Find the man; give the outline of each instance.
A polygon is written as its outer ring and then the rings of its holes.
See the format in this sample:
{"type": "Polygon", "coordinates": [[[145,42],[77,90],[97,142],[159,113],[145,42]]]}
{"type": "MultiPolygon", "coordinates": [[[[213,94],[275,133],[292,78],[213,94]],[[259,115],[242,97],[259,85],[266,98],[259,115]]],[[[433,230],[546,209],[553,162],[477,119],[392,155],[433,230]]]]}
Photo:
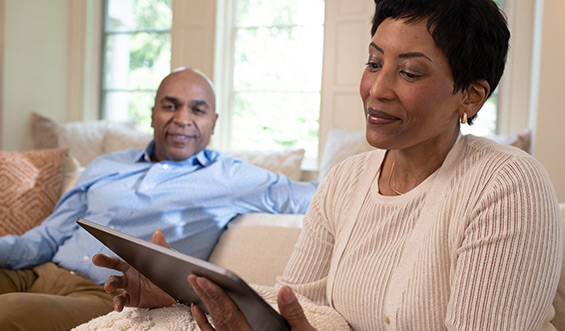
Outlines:
{"type": "Polygon", "coordinates": [[[305,213],[317,183],[294,182],[282,175],[278,175],[206,148],[213,133],[217,118],[213,86],[208,78],[192,68],[170,73],[160,84],[152,111],[152,126],[154,130],[154,139],[145,150],[133,149],[104,155],[94,160],[79,179],[75,187],[61,198],[52,214],[40,225],[21,236],[5,236],[0,239],[0,268],[0,330],[18,329],[67,330],[92,318],[113,311],[112,298],[116,293],[106,294],[102,285],[113,271],[93,266],[90,258],[98,253],[111,254],[98,241],[76,225],[76,218],[83,217],[150,241],[154,230],[161,229],[173,249],[201,258],[207,258],[226,224],[238,214],[253,212],[288,213],[305,213]]]}

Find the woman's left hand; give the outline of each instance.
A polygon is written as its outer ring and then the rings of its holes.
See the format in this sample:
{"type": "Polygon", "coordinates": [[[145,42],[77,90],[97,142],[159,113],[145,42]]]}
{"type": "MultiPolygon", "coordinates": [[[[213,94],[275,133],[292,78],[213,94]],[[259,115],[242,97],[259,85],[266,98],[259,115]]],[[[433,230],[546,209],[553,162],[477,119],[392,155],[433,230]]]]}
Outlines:
{"type": "MultiPolygon", "coordinates": [[[[211,317],[217,330],[252,330],[243,314],[235,303],[220,287],[203,277],[199,277],[194,275],[189,275],[188,280],[197,294],[201,298],[211,317]]],[[[314,330],[306,318],[302,308],[292,291],[289,287],[282,287],[277,296],[277,301],[281,314],[287,321],[293,330],[298,331],[314,330]]],[[[192,313],[200,328],[205,331],[215,330],[208,322],[206,315],[198,306],[192,304],[191,309],[192,313]]]]}

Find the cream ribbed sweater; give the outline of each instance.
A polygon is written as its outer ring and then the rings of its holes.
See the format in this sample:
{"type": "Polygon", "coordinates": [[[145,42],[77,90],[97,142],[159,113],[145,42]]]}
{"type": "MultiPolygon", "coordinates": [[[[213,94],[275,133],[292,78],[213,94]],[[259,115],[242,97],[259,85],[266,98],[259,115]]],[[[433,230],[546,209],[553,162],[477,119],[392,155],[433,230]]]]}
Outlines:
{"type": "Polygon", "coordinates": [[[295,291],[319,304],[330,304],[357,330],[522,330],[553,329],[549,322],[553,315],[552,301],[557,287],[561,262],[561,243],[560,216],[556,196],[547,174],[540,164],[530,156],[514,148],[502,146],[483,138],[463,135],[450,151],[442,167],[411,191],[401,196],[381,196],[378,192],[376,172],[385,152],[377,151],[352,157],[335,167],[319,188],[304,219],[304,230],[283,276],[279,278],[279,284],[291,285],[295,291]],[[363,203],[359,208],[355,207],[354,199],[362,199],[363,203]]]}

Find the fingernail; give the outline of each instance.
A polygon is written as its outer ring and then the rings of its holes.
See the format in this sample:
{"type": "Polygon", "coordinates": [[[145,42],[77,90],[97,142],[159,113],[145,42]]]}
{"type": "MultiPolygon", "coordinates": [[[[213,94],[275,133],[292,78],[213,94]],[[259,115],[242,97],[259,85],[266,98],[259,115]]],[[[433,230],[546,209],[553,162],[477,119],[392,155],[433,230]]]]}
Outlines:
{"type": "Polygon", "coordinates": [[[296,298],[292,290],[288,287],[284,287],[282,291],[282,298],[284,302],[285,303],[289,304],[294,302],[296,299],[296,298]]]}

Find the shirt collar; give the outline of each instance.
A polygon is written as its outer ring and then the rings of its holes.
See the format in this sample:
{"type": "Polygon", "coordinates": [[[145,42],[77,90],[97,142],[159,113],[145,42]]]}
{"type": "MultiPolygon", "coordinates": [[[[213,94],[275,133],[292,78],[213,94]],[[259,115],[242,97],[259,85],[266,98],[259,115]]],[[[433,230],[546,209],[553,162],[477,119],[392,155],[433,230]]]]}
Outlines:
{"type": "MultiPolygon", "coordinates": [[[[214,162],[218,155],[218,153],[208,149],[205,149],[183,161],[173,162],[175,161],[165,161],[170,162],[180,165],[196,165],[207,166],[214,162]]],[[[137,162],[144,162],[155,163],[151,159],[151,155],[155,153],[155,143],[153,139],[143,151],[142,150],[137,158],[136,157],[137,162]]]]}

